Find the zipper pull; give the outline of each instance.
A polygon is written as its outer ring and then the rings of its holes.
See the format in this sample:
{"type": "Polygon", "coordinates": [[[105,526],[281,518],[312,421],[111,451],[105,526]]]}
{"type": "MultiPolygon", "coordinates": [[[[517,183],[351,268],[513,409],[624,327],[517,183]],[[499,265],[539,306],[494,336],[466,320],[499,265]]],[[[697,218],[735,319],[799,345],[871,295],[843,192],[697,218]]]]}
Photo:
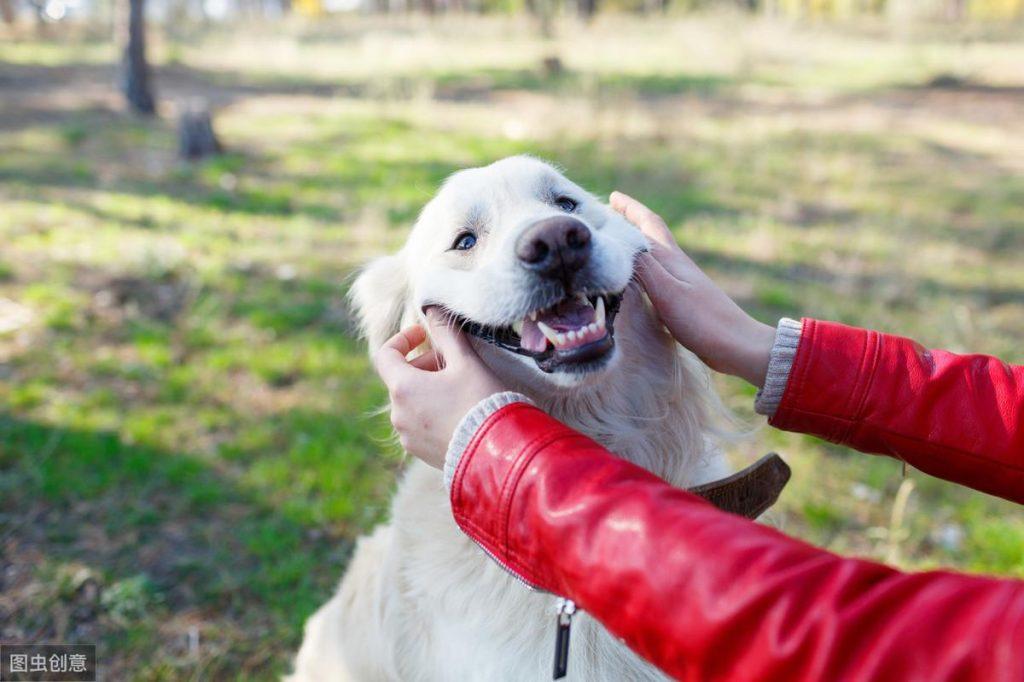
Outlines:
{"type": "Polygon", "coordinates": [[[565,677],[567,673],[571,623],[572,617],[576,610],[576,605],[572,600],[560,597],[557,603],[555,653],[554,660],[553,679],[557,680],[565,677]]]}

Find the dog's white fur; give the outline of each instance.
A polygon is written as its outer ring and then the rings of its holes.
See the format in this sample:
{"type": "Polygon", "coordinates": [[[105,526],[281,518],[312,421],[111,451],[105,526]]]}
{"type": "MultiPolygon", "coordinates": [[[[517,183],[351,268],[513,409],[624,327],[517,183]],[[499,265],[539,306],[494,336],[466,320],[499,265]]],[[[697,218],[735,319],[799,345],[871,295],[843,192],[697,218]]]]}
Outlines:
{"type": "MultiPolygon", "coordinates": [[[[550,198],[564,193],[581,202],[576,215],[593,231],[592,276],[597,290],[627,290],[615,326],[616,347],[612,361],[601,370],[582,374],[541,372],[534,362],[473,338],[474,346],[487,364],[512,386],[530,396],[541,408],[615,452],[681,487],[717,478],[724,473],[723,460],[711,444],[714,398],[704,367],[667,335],[638,286],[631,282],[634,257],[647,243],[632,225],[543,162],[529,157],[515,157],[453,175],[422,213],[401,252],[372,262],[353,285],[353,298],[371,348],[376,349],[403,324],[422,318],[422,306],[435,302],[481,324],[503,325],[537,308],[537,297],[547,295],[537,277],[517,265],[512,249],[518,234],[536,221],[560,213],[550,198]],[[450,251],[453,239],[470,224],[480,239],[471,251],[450,251]]],[[[554,645],[555,597],[523,588],[454,525],[440,472],[416,461],[407,469],[393,502],[391,522],[360,541],[337,594],[308,620],[292,681],[521,681],[550,679],[554,645]]],[[[663,679],[655,670],[584,613],[573,619],[568,679],[590,682],[663,679]]]]}

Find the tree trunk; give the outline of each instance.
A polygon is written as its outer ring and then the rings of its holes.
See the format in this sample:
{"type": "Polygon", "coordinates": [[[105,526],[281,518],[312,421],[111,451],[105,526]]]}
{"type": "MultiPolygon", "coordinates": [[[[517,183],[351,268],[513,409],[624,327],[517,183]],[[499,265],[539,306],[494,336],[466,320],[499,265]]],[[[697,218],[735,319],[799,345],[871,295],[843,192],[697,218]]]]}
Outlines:
{"type": "Polygon", "coordinates": [[[122,0],[122,14],[119,32],[123,47],[121,66],[121,87],[129,105],[135,112],[146,115],[155,114],[155,104],[150,83],[149,66],[146,59],[145,44],[145,0],[122,0]]]}
{"type": "Polygon", "coordinates": [[[14,20],[14,12],[11,4],[11,0],[0,0],[0,16],[6,24],[13,24],[14,20]]]}
{"type": "Polygon", "coordinates": [[[592,19],[596,13],[598,5],[598,0],[578,0],[578,4],[577,7],[580,18],[588,21],[592,19]]]}
{"type": "Polygon", "coordinates": [[[526,0],[526,6],[528,10],[537,20],[541,36],[545,38],[549,38],[553,37],[554,31],[554,22],[555,0],[526,0]]]}

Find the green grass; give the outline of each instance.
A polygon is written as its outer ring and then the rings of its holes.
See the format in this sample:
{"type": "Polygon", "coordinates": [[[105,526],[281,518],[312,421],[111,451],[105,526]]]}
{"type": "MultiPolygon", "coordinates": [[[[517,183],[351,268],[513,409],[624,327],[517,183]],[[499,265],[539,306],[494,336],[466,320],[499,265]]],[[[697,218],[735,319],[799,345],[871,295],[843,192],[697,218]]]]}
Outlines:
{"type": "MultiPolygon", "coordinates": [[[[388,419],[373,412],[384,401],[343,300],[355,265],[400,243],[417,212],[449,172],[524,151],[548,157],[593,191],[629,190],[664,215],[685,247],[744,305],[767,321],[806,314],[908,334],[932,345],[989,352],[1023,362],[1024,278],[1016,256],[1024,242],[1019,64],[1024,55],[1019,43],[977,40],[968,47],[929,30],[898,41],[879,33],[702,19],[648,25],[620,18],[541,42],[523,25],[495,21],[374,24],[296,25],[156,40],[157,80],[164,102],[200,91],[225,97],[215,122],[229,153],[190,167],[175,161],[173,119],[131,119],[67,84],[60,104],[41,96],[72,68],[84,86],[107,88],[109,49],[99,42],[12,40],[0,46],[0,76],[19,77],[25,100],[10,102],[0,132],[0,298],[31,314],[23,326],[0,335],[0,521],[5,579],[0,638],[97,642],[109,679],[270,679],[285,671],[305,618],[332,592],[356,536],[384,518],[401,457],[389,439],[388,419]],[[962,87],[928,88],[943,73],[968,79],[962,87]],[[540,58],[559,54],[565,71],[546,75],[540,58]]],[[[785,455],[796,473],[773,518],[785,530],[824,547],[917,568],[936,566],[1024,577],[1024,517],[1014,506],[910,472],[915,485],[901,528],[892,529],[893,500],[902,480],[898,462],[853,454],[816,440],[762,429],[734,449],[737,463],[774,449],[785,455]]],[[[728,405],[750,418],[753,391],[736,380],[718,381],[728,405]]]]}

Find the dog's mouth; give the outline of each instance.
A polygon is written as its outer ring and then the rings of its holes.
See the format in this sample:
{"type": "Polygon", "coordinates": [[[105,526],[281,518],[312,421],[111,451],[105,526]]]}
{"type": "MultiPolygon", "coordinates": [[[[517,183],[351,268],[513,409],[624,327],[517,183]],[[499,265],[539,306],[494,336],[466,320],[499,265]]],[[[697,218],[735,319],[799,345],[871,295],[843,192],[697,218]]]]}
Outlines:
{"type": "Polygon", "coordinates": [[[481,339],[498,347],[533,359],[541,370],[548,373],[559,371],[584,372],[599,368],[609,358],[614,347],[614,320],[622,300],[622,292],[615,293],[584,294],[580,293],[568,296],[552,306],[532,311],[516,322],[502,326],[488,326],[455,316],[465,330],[481,339]]]}

